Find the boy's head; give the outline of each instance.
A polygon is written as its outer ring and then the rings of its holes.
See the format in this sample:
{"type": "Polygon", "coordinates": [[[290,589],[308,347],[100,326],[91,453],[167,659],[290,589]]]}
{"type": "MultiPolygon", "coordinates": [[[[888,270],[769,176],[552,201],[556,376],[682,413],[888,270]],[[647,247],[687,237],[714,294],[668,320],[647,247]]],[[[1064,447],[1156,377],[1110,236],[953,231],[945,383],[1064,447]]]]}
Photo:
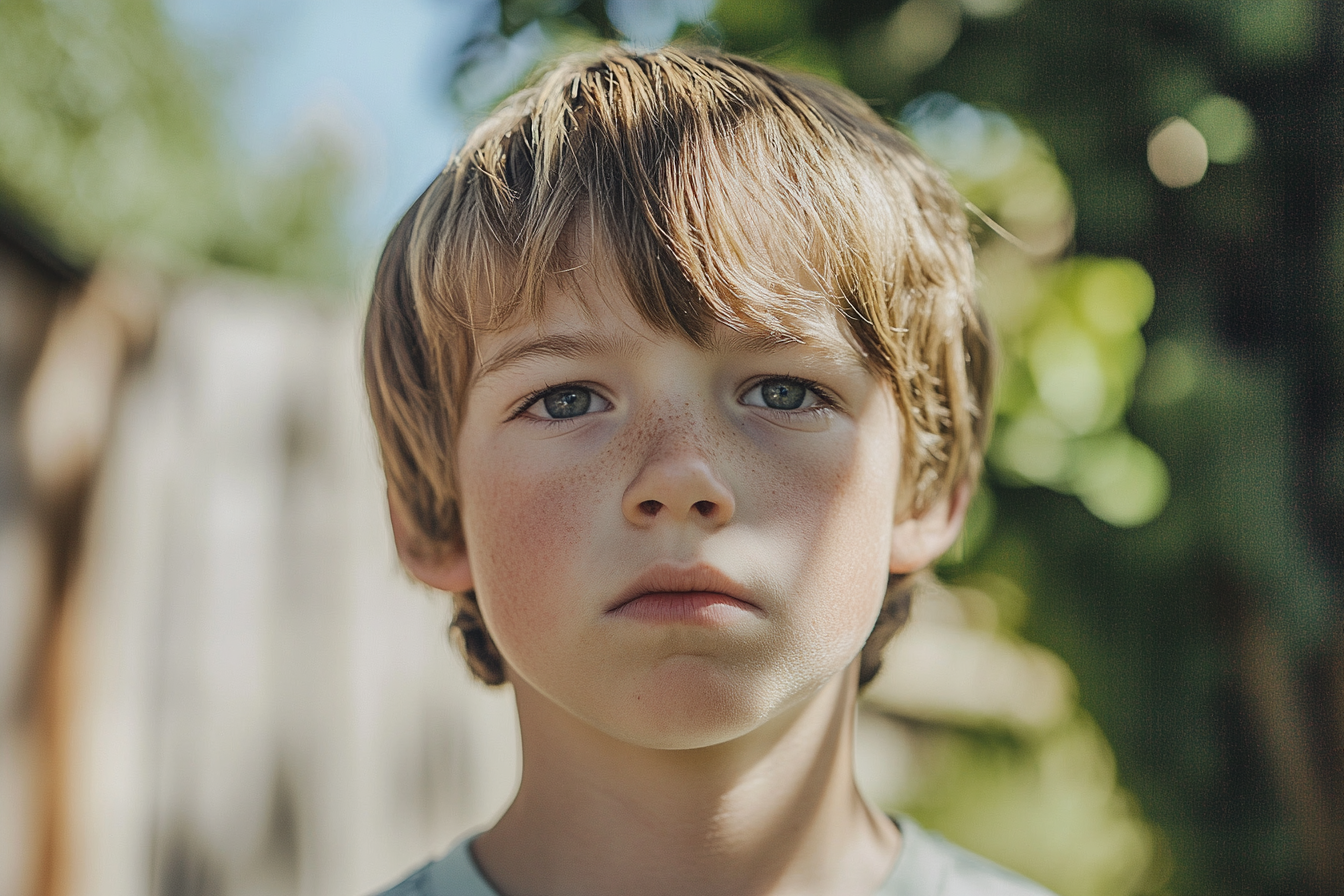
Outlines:
{"type": "MultiPolygon", "coordinates": [[[[864,566],[869,553],[891,551],[875,596],[867,594],[868,568],[852,582],[865,613],[860,681],[875,675],[883,647],[904,617],[907,575],[936,557],[953,537],[981,461],[988,425],[992,346],[975,304],[972,253],[960,200],[941,175],[904,139],[849,93],[822,81],[707,50],[666,49],[648,54],[612,49],[598,55],[564,60],[482,123],[397,226],[380,264],[365,334],[366,381],[380,442],[399,547],[413,573],[456,593],[456,627],[474,673],[493,684],[529,665],[492,633],[529,627],[518,611],[502,569],[567,542],[571,555],[621,554],[634,565],[592,585],[622,590],[651,564],[670,576],[667,592],[714,591],[714,581],[678,585],[716,573],[701,550],[715,537],[726,555],[784,549],[776,562],[813,588],[836,584],[803,572],[811,548],[828,568],[864,566]],[[874,514],[891,518],[884,533],[827,522],[837,512],[860,520],[863,491],[876,491],[874,514]],[[611,496],[611,527],[588,528],[606,493],[611,496]],[[807,478],[793,500],[789,470],[807,478]],[[677,520],[673,505],[702,493],[677,520]],[[514,541],[499,535],[499,520],[511,521],[514,541]],[[493,475],[505,465],[528,476],[493,475]],[[819,543],[844,536],[848,547],[819,543]]],[[[757,668],[760,660],[742,655],[724,668],[757,668]]],[[[765,639],[787,655],[791,641],[777,632],[765,639]]]]}

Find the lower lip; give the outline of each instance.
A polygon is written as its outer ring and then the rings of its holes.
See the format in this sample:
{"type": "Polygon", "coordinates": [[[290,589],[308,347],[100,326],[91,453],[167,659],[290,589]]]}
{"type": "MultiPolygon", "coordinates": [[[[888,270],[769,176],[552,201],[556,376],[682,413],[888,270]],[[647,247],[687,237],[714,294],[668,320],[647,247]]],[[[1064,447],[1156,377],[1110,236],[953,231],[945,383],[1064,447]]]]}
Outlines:
{"type": "Polygon", "coordinates": [[[645,594],[610,611],[612,615],[647,623],[713,626],[725,624],[741,618],[743,614],[756,615],[760,611],[752,605],[724,594],[713,592],[666,592],[645,594]]]}

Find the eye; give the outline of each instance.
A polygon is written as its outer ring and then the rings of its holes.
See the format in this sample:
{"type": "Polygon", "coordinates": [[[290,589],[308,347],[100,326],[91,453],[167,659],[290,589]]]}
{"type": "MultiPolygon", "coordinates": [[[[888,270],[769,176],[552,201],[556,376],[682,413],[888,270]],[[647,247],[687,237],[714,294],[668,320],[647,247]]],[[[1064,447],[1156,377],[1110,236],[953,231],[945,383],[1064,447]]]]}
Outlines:
{"type": "Polygon", "coordinates": [[[585,389],[573,388],[567,388],[549,393],[538,402],[545,408],[547,415],[553,418],[560,419],[580,416],[587,413],[592,403],[592,393],[585,389]]]}
{"type": "Polygon", "coordinates": [[[589,388],[575,385],[567,385],[553,388],[529,398],[520,413],[529,413],[542,419],[563,420],[576,418],[594,411],[604,410],[610,405],[589,388]]]}
{"type": "Polygon", "coordinates": [[[820,399],[809,383],[794,378],[780,377],[763,380],[753,385],[743,397],[742,402],[748,405],[787,411],[805,409],[817,405],[820,399]]]}

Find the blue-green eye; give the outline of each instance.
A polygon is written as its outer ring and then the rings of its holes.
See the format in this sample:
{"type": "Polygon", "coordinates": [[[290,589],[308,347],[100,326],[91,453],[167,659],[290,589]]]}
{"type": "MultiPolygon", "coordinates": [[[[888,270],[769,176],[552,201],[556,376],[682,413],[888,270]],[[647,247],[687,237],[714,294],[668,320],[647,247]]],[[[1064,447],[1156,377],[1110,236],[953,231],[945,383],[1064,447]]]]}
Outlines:
{"type": "Polygon", "coordinates": [[[544,407],[547,416],[554,419],[567,419],[584,415],[589,411],[592,404],[593,394],[590,390],[580,387],[566,386],[548,393],[542,397],[539,403],[544,407]]]}
{"type": "Polygon", "coordinates": [[[801,384],[786,380],[774,380],[761,384],[761,394],[766,406],[774,409],[785,410],[794,410],[802,406],[807,390],[801,384]]]}
{"type": "Polygon", "coordinates": [[[742,402],[748,405],[768,408],[774,410],[790,411],[809,408],[819,403],[819,399],[815,391],[806,382],[791,378],[774,378],[758,382],[743,397],[742,402]]]}
{"type": "Polygon", "coordinates": [[[600,393],[586,386],[575,384],[566,384],[547,388],[533,393],[520,404],[509,419],[524,417],[542,421],[562,421],[571,420],[610,410],[613,404],[600,393]]]}

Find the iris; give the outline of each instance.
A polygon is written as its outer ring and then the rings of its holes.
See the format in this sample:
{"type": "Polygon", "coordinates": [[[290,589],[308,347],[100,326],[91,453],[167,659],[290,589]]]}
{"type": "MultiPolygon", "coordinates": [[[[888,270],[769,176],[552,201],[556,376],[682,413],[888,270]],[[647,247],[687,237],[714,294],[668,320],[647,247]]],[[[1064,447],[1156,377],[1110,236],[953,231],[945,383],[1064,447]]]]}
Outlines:
{"type": "Polygon", "coordinates": [[[588,411],[592,400],[591,392],[586,389],[569,387],[557,390],[546,395],[542,400],[547,413],[551,417],[557,419],[565,419],[583,415],[588,411]]]}
{"type": "Polygon", "coordinates": [[[789,380],[770,380],[761,385],[761,395],[766,406],[773,409],[786,410],[793,410],[801,407],[806,397],[807,389],[800,383],[789,380]]]}

